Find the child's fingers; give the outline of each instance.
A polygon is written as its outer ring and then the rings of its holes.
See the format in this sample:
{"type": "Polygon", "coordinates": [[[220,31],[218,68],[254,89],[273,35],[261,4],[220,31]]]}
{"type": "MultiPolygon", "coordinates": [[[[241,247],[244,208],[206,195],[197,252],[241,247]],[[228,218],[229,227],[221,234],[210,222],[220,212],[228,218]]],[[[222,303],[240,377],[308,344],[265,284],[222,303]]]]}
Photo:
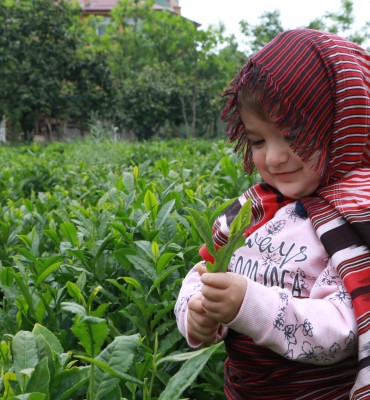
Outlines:
{"type": "Polygon", "coordinates": [[[230,280],[229,273],[219,272],[221,273],[203,273],[202,277],[201,278],[201,282],[205,285],[211,286],[216,288],[223,289],[227,288],[230,284],[230,280]]]}
{"type": "Polygon", "coordinates": [[[201,275],[202,275],[207,272],[206,264],[203,262],[197,264],[197,270],[200,276],[201,275]]]}
{"type": "Polygon", "coordinates": [[[189,301],[188,306],[189,310],[200,314],[205,313],[205,311],[202,305],[201,300],[202,296],[200,292],[199,295],[197,294],[192,297],[189,301]]]}

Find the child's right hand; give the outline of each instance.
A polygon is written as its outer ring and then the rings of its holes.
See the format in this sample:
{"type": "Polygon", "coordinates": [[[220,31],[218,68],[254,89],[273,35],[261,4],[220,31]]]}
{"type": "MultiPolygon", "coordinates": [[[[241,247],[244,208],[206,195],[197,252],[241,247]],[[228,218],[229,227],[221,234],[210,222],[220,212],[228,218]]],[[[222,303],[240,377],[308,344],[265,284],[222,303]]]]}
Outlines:
{"type": "Polygon", "coordinates": [[[191,338],[202,343],[206,344],[210,344],[215,343],[216,338],[220,323],[216,321],[212,318],[207,315],[202,305],[202,298],[203,296],[201,292],[200,292],[193,295],[189,301],[188,306],[188,316],[187,321],[188,329],[188,333],[191,338]]]}

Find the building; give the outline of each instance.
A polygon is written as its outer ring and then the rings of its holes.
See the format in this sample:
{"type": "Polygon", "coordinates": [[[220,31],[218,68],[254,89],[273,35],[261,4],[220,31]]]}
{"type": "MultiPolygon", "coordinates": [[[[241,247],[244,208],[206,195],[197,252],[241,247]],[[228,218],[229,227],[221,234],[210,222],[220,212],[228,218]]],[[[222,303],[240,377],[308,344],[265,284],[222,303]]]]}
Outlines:
{"type": "MultiPolygon", "coordinates": [[[[83,10],[83,16],[87,17],[90,16],[100,16],[100,22],[97,28],[97,34],[102,35],[105,33],[106,29],[110,22],[110,13],[113,8],[119,4],[119,0],[78,0],[79,3],[83,10]]],[[[181,8],[178,0],[159,0],[154,2],[153,10],[160,11],[168,11],[175,14],[181,15],[181,8]]],[[[199,24],[193,21],[192,21],[197,27],[199,24]]]]}
{"type": "MultiPolygon", "coordinates": [[[[96,15],[108,17],[111,11],[119,2],[119,0],[78,0],[78,1],[83,9],[83,14],[87,16],[90,15],[96,15]]],[[[155,2],[154,7],[155,10],[165,10],[181,15],[181,8],[178,0],[160,0],[155,2]]]]}

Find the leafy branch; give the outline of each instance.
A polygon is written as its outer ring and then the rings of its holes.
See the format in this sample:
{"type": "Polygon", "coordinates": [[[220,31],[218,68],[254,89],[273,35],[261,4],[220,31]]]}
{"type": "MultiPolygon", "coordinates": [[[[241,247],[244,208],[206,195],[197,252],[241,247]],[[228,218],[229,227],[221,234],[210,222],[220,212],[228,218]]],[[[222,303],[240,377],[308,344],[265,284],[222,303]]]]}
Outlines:
{"type": "Polygon", "coordinates": [[[230,260],[232,255],[236,249],[244,245],[244,232],[250,223],[251,215],[251,210],[250,199],[248,199],[241,208],[230,226],[230,233],[227,243],[217,250],[214,243],[212,232],[212,228],[209,222],[197,211],[193,209],[187,209],[193,219],[192,223],[204,242],[208,251],[214,257],[214,263],[208,262],[206,264],[208,272],[226,272],[230,260]]]}

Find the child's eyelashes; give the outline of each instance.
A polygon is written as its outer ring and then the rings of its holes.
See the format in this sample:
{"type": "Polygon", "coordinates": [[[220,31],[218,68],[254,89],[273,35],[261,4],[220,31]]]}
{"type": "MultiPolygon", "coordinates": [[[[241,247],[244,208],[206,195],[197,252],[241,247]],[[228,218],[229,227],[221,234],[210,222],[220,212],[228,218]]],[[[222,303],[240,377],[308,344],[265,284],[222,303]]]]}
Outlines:
{"type": "Polygon", "coordinates": [[[266,141],[262,139],[258,139],[254,140],[250,139],[249,140],[251,147],[262,147],[265,142],[266,141]]]}

